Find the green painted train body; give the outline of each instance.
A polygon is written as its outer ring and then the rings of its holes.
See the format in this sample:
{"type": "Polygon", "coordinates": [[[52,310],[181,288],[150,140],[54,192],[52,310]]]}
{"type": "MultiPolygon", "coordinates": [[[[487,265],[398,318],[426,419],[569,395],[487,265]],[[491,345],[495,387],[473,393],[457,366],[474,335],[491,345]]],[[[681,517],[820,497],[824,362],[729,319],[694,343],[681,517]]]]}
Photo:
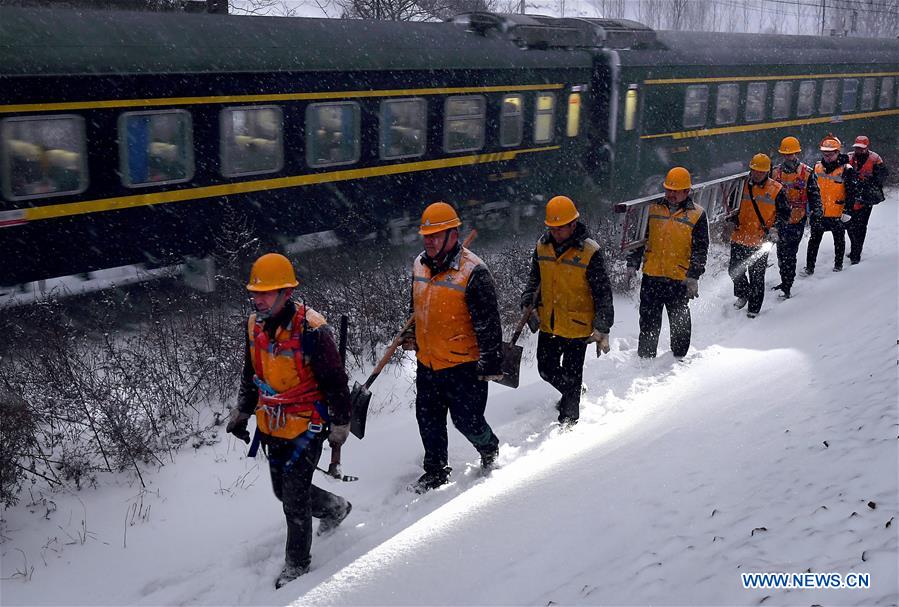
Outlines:
{"type": "Polygon", "coordinates": [[[163,263],[209,254],[232,224],[246,225],[268,240],[334,228],[342,234],[379,230],[404,217],[413,220],[427,203],[442,198],[462,208],[464,218],[518,217],[519,210],[561,192],[595,203],[614,202],[654,190],[670,164],[684,164],[702,178],[741,170],[751,152],[773,150],[782,135],[798,135],[809,152],[828,130],[846,139],[864,131],[887,157],[897,149],[899,42],[871,41],[863,64],[855,44],[833,39],[659,32],[628,22],[469,14],[449,23],[406,23],[167,14],[0,9],[0,286],[138,262],[163,263]],[[775,89],[782,80],[794,83],[789,117],[773,118],[775,89]],[[812,114],[797,116],[799,86],[810,79],[816,83],[812,114]],[[718,94],[727,97],[734,120],[719,124],[718,94]],[[826,99],[831,81],[836,79],[839,98],[831,109],[826,99]],[[849,110],[848,83],[857,80],[856,110],[849,110]],[[747,98],[755,113],[761,103],[762,116],[746,118],[747,98]]]}

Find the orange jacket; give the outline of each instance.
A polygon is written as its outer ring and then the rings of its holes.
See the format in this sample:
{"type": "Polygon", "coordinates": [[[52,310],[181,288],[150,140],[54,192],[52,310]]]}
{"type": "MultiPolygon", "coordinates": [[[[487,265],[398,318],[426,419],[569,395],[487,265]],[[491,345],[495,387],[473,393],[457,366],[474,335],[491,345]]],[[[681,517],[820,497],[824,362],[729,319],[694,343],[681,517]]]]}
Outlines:
{"type": "Polygon", "coordinates": [[[731,237],[732,242],[746,246],[757,247],[763,243],[768,232],[778,220],[778,205],[786,212],[789,212],[789,204],[783,190],[783,186],[772,179],[766,179],[763,186],[752,185],[748,179],[744,187],[738,215],[738,225],[731,237]],[[750,194],[750,188],[759,212],[755,211],[750,194]],[[759,213],[764,221],[764,226],[759,221],[759,213]]]}

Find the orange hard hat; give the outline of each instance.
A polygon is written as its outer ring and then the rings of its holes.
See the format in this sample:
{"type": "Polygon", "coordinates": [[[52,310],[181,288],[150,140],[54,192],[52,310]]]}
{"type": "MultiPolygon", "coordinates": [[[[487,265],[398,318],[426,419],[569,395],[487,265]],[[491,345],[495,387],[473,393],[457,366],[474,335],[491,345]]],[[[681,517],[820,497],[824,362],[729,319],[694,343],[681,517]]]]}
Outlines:
{"type": "Polygon", "coordinates": [[[759,153],[754,155],[750,162],[749,166],[751,170],[760,171],[770,171],[771,167],[771,161],[770,157],[763,153],[759,153]]]}
{"type": "Polygon", "coordinates": [[[853,147],[861,148],[864,149],[868,149],[870,142],[868,136],[861,135],[856,137],[853,147]]]}
{"type": "Polygon", "coordinates": [[[545,225],[549,227],[558,227],[566,225],[574,221],[579,217],[579,213],[573,201],[568,196],[559,195],[550,199],[546,206],[546,212],[545,225]]]}
{"type": "Polygon", "coordinates": [[[461,226],[461,222],[454,208],[450,205],[444,202],[435,202],[428,206],[422,214],[421,223],[419,230],[419,234],[424,235],[430,235],[461,226]]]}
{"type": "Polygon", "coordinates": [[[820,151],[840,151],[842,146],[841,142],[838,138],[831,134],[829,134],[823,138],[820,144],[820,151]]]}
{"type": "Polygon", "coordinates": [[[778,152],[781,154],[786,155],[797,154],[801,152],[801,148],[799,140],[796,137],[788,136],[782,139],[778,152]]]}
{"type": "Polygon", "coordinates": [[[663,185],[665,189],[672,190],[689,190],[692,186],[691,175],[687,169],[683,167],[674,167],[668,171],[666,178],[663,185]]]}
{"type": "Polygon", "coordinates": [[[292,263],[285,256],[277,253],[268,253],[257,259],[251,269],[249,281],[245,288],[252,292],[264,292],[296,287],[298,284],[292,263]]]}

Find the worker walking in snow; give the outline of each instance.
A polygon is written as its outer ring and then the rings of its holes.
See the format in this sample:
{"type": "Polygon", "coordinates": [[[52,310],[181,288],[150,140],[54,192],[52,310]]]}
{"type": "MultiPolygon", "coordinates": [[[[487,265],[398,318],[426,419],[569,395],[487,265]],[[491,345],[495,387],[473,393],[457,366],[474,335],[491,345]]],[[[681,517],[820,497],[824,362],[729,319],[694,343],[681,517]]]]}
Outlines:
{"type": "Polygon", "coordinates": [[[823,213],[821,220],[812,219],[807,254],[806,266],[803,274],[807,276],[814,274],[819,247],[824,233],[829,231],[833,234],[835,256],[833,272],[842,271],[845,248],[845,224],[851,220],[851,210],[855,202],[857,185],[856,171],[849,163],[849,157],[841,152],[841,141],[833,135],[827,135],[820,143],[822,158],[814,168],[820,191],[823,213]]]}
{"type": "Polygon", "coordinates": [[[546,232],[538,241],[532,256],[529,277],[519,302],[523,310],[536,305],[539,321],[537,357],[539,375],[562,394],[557,406],[559,423],[566,427],[576,424],[579,418],[583,368],[587,344],[596,342],[597,354],[609,351],[609,333],[614,320],[612,293],[600,245],[589,236],[586,226],[578,220],[580,215],[573,201],[565,196],[555,196],[546,205],[546,232]]]}
{"type": "Polygon", "coordinates": [[[501,326],[493,277],[482,260],[459,242],[460,219],[451,205],[438,201],[427,207],[422,216],[419,232],[423,237],[424,251],[414,260],[411,307],[414,323],[403,340],[403,348],[417,351],[416,395],[416,416],[424,449],[423,474],[410,488],[421,493],[448,483],[451,469],[448,465],[447,411],[456,427],[479,452],[482,470],[491,470],[498,455],[499,440],[485,419],[489,380],[502,378],[501,326]]]}
{"type": "Polygon", "coordinates": [[[754,318],[759,314],[764,298],[768,252],[772,243],[777,243],[780,230],[789,222],[790,206],[782,185],[768,176],[771,169],[771,160],[766,154],[755,154],[750,163],[750,174],[744,186],[738,212],[730,219],[737,225],[731,236],[731,251],[729,265],[729,273],[734,283],[735,309],[741,309],[748,304],[747,317],[754,318]]]}
{"type": "Polygon", "coordinates": [[[850,211],[851,219],[847,225],[847,231],[851,245],[849,255],[850,262],[854,265],[860,262],[870,216],[874,206],[885,200],[883,189],[884,182],[889,172],[887,167],[880,156],[869,149],[870,142],[867,136],[861,135],[856,138],[853,151],[849,155],[849,163],[855,170],[857,174],[857,195],[850,211]]]}
{"type": "MultiPolygon", "coordinates": [[[[307,572],[311,563],[312,517],[320,519],[318,535],[329,533],[345,519],[351,510],[350,502],[313,485],[312,480],[326,437],[333,447],[342,445],[348,437],[351,406],[343,362],[332,334],[323,316],[308,306],[290,299],[298,284],[292,264],[284,255],[272,253],[261,256],[253,265],[247,289],[251,292],[255,310],[250,316],[245,329],[247,336],[244,361],[237,406],[231,411],[227,431],[248,442],[247,421],[255,411],[258,437],[267,452],[274,494],[282,503],[287,525],[285,564],[274,585],[278,588],[307,572]]],[[[253,453],[257,444],[254,438],[253,453]]]]}
{"type": "Polygon", "coordinates": [[[643,274],[640,291],[638,355],[642,358],[652,358],[656,356],[661,329],[663,308],[667,308],[670,330],[670,344],[673,355],[678,358],[685,356],[690,346],[692,329],[689,300],[698,297],[698,281],[705,270],[709,244],[708,218],[702,207],[694,203],[690,195],[692,186],[690,173],[684,167],[674,167],[668,173],[664,182],[665,198],[650,206],[646,244],[628,255],[628,277],[629,281],[643,263],[643,274]]]}
{"type": "Polygon", "coordinates": [[[821,199],[816,176],[813,169],[799,160],[801,147],[797,138],[789,136],[782,140],[779,149],[783,162],[772,170],[772,178],[782,185],[791,209],[789,219],[778,233],[777,254],[781,282],[772,289],[781,291],[779,299],[789,299],[796,274],[797,256],[809,214],[816,221],[822,217],[821,199]]]}

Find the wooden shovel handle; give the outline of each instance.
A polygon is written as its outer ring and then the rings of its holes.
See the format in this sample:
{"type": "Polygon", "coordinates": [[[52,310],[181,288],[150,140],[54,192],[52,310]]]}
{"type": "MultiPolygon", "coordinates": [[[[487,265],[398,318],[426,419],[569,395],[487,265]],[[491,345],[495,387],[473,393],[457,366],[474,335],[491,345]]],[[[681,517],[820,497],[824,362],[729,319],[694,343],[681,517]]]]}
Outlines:
{"type": "Polygon", "coordinates": [[[538,282],[531,302],[525,309],[521,318],[516,327],[515,331],[512,336],[510,344],[514,346],[517,342],[530,315],[536,306],[536,304],[540,291],[540,283],[538,282]]]}

